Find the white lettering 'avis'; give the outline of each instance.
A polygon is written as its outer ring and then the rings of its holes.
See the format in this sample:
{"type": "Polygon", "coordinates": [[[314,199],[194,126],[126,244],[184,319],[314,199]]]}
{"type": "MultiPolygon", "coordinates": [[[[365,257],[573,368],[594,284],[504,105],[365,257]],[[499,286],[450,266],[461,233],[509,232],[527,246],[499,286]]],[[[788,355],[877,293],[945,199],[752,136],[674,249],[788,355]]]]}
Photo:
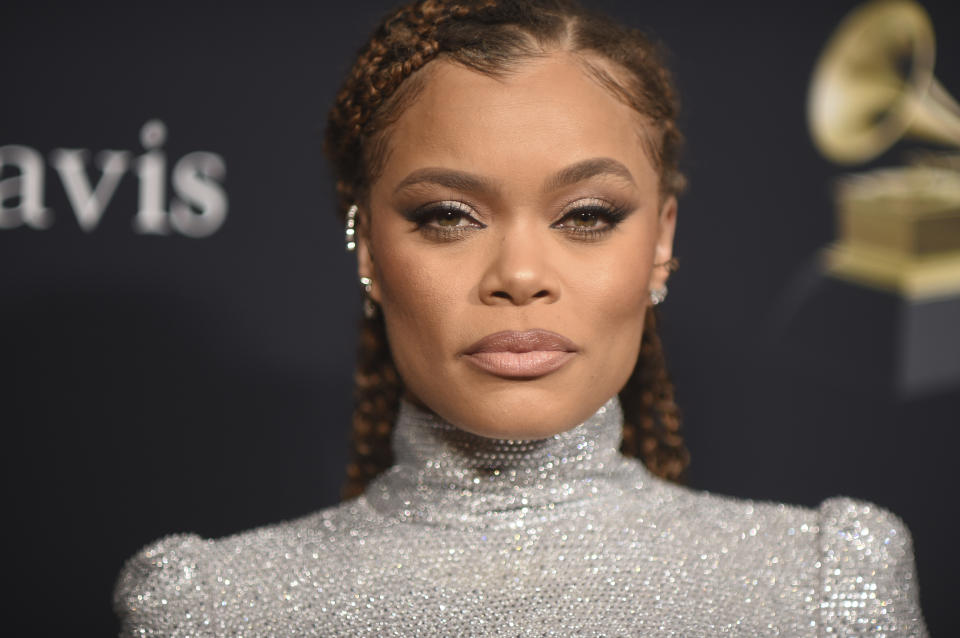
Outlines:
{"type": "MultiPolygon", "coordinates": [[[[87,233],[96,230],[125,174],[132,171],[138,179],[138,209],[132,221],[134,231],[141,234],[168,234],[172,231],[190,237],[200,238],[213,234],[222,226],[228,214],[228,199],[222,184],[226,175],[226,163],[220,155],[204,151],[190,152],[174,164],[170,180],[175,194],[168,209],[166,203],[167,158],[162,148],[167,136],[166,126],[159,120],[150,120],[141,127],[140,140],[146,152],[132,160],[133,153],[119,150],[103,150],[95,156],[95,163],[101,174],[94,184],[88,175],[89,150],[59,148],[50,152],[50,164],[58,175],[79,227],[87,233]]],[[[40,152],[25,145],[4,145],[0,150],[0,230],[25,226],[38,230],[49,228],[54,222],[54,211],[45,205],[46,166],[40,152]],[[9,166],[15,174],[3,177],[9,166]]]]}

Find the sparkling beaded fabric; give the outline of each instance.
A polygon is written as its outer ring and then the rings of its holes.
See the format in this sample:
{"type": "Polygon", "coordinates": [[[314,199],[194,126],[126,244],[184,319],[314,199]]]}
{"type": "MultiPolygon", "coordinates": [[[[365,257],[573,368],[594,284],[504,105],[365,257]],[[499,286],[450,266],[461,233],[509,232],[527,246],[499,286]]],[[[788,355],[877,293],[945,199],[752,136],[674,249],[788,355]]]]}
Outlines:
{"type": "Polygon", "coordinates": [[[847,499],[829,499],[816,509],[734,499],[688,490],[653,477],[641,463],[618,454],[622,414],[615,397],[581,426],[542,441],[499,441],[470,435],[404,402],[394,432],[395,466],[377,479],[362,497],[303,518],[217,540],[177,534],[158,541],[129,560],[118,580],[114,601],[126,636],[739,636],[925,636],[908,532],[899,518],[871,504],[847,499]]]}

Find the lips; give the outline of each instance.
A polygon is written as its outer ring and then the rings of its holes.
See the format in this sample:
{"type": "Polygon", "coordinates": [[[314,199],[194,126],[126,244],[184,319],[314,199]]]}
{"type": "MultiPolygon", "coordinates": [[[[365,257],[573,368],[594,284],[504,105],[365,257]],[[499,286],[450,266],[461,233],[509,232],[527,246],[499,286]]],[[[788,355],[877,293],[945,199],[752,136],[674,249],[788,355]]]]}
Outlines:
{"type": "Polygon", "coordinates": [[[578,349],[574,343],[558,333],[540,329],[524,331],[503,331],[486,336],[463,351],[464,358],[472,364],[484,371],[499,376],[509,378],[534,378],[546,375],[562,367],[574,356],[578,349]]]}

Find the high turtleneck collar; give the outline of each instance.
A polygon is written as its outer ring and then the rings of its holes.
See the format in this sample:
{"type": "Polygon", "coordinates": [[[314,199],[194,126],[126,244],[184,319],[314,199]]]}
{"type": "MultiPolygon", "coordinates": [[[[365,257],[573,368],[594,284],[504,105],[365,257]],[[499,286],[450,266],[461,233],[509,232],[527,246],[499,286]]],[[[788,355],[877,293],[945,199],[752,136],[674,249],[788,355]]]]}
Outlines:
{"type": "Polygon", "coordinates": [[[617,398],[613,397],[585,422],[567,431],[539,440],[500,440],[471,434],[406,401],[401,401],[392,441],[396,464],[370,485],[365,495],[371,505],[385,515],[407,521],[460,526],[501,522],[515,522],[529,515],[552,510],[559,504],[594,498],[614,488],[614,479],[626,471],[643,482],[651,476],[638,464],[625,460],[619,452],[622,433],[622,412],[617,398]]]}

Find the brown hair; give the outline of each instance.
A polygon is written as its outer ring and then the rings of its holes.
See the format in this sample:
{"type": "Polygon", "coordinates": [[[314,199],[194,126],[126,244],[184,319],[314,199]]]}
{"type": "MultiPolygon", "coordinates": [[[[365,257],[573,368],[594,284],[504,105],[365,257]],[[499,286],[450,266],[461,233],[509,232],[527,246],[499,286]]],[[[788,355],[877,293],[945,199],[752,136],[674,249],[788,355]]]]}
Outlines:
{"type": "MultiPolygon", "coordinates": [[[[382,166],[388,152],[386,132],[424,85],[424,75],[417,72],[433,59],[442,58],[492,76],[507,74],[518,63],[559,49],[576,53],[587,71],[600,83],[644,117],[654,136],[644,144],[660,174],[661,197],[679,194],[685,183],[678,166],[682,137],[676,125],[677,99],[673,84],[656,46],[640,32],[588,11],[570,0],[421,0],[397,9],[382,21],[367,44],[361,49],[329,115],[324,148],[335,169],[341,217],[352,203],[365,201],[369,185],[382,166]]],[[[630,379],[619,394],[625,417],[622,451],[642,459],[652,472],[667,479],[679,481],[690,459],[679,430],[680,420],[657,329],[658,316],[651,305],[647,311],[639,358],[630,379]]],[[[345,498],[361,493],[370,480],[393,463],[390,436],[403,385],[393,362],[382,317],[362,319],[355,387],[351,459],[343,492],[345,498]]]]}

